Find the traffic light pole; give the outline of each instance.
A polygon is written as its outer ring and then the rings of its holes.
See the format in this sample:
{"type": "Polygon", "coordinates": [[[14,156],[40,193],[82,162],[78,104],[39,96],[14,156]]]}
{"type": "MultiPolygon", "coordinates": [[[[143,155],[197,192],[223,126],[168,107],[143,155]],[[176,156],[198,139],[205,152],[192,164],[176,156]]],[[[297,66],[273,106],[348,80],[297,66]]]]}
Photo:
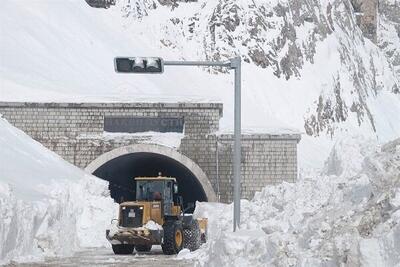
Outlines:
{"type": "Polygon", "coordinates": [[[235,81],[234,85],[235,89],[234,104],[234,167],[233,165],[234,171],[234,220],[233,231],[236,231],[236,227],[240,228],[240,197],[241,189],[240,191],[241,175],[241,58],[236,56],[231,62],[231,68],[234,68],[235,72],[235,81]]]}
{"type": "Polygon", "coordinates": [[[163,61],[164,66],[198,66],[219,67],[223,67],[235,70],[234,89],[234,155],[233,159],[234,187],[234,200],[233,223],[233,231],[240,227],[240,199],[241,161],[241,57],[235,57],[226,62],[198,61],[163,61]]]}

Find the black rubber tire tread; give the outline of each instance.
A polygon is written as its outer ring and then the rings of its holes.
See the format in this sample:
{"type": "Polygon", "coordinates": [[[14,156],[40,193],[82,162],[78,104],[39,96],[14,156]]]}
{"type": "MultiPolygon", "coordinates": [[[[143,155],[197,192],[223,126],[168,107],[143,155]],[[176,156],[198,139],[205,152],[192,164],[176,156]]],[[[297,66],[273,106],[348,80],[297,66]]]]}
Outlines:
{"type": "Polygon", "coordinates": [[[125,255],[132,254],[134,249],[134,245],[120,244],[122,245],[112,245],[112,247],[114,254],[119,255],[125,255]]]}
{"type": "Polygon", "coordinates": [[[135,247],[136,251],[141,252],[149,252],[151,250],[152,246],[153,245],[136,245],[135,247]]]}
{"type": "Polygon", "coordinates": [[[201,234],[199,225],[197,220],[193,219],[192,219],[189,224],[185,227],[183,231],[184,235],[184,248],[186,248],[190,250],[190,251],[194,251],[198,249],[201,245],[201,234]]]}
{"type": "Polygon", "coordinates": [[[182,234],[183,239],[184,241],[184,235],[181,221],[175,220],[168,220],[164,223],[163,227],[164,233],[163,243],[161,245],[163,253],[167,255],[171,255],[179,253],[179,252],[183,247],[183,243],[185,242],[182,242],[181,246],[178,246],[175,241],[175,233],[180,230],[182,234]]]}

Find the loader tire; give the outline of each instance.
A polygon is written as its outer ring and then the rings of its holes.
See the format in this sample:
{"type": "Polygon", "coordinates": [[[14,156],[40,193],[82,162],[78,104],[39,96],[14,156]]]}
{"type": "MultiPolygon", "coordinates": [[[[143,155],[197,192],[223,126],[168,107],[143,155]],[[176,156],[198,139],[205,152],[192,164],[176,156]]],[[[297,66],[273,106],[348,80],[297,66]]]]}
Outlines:
{"type": "Polygon", "coordinates": [[[184,234],[183,233],[182,224],[180,221],[174,220],[167,220],[163,226],[164,234],[163,242],[161,245],[163,253],[167,255],[177,254],[183,247],[184,234]]]}
{"type": "Polygon", "coordinates": [[[134,249],[134,245],[120,244],[122,245],[112,245],[112,247],[114,254],[119,255],[125,255],[132,254],[134,249]]]}
{"type": "Polygon", "coordinates": [[[194,251],[198,249],[200,247],[201,243],[201,234],[199,225],[197,220],[193,219],[186,225],[183,230],[184,234],[184,248],[186,248],[190,250],[190,251],[194,251]]]}
{"type": "Polygon", "coordinates": [[[153,245],[136,245],[135,247],[136,251],[141,252],[149,252],[151,250],[152,246],[153,245]]]}

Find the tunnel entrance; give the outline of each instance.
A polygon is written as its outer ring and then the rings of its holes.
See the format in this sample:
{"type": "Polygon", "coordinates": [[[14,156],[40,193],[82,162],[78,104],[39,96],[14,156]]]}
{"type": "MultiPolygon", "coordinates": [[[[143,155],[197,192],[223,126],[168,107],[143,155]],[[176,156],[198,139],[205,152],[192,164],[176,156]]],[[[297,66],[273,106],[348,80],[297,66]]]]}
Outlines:
{"type": "MultiPolygon", "coordinates": [[[[93,175],[103,179],[109,181],[109,189],[112,197],[116,202],[120,203],[124,201],[135,200],[136,190],[136,183],[133,177],[155,177],[161,172],[163,176],[176,177],[179,188],[179,193],[183,198],[185,207],[190,203],[194,203],[197,201],[208,201],[210,200],[199,179],[187,166],[175,159],[162,154],[150,152],[137,152],[133,153],[129,153],[118,156],[107,161],[103,164],[92,171],[93,175]]],[[[193,213],[193,209],[187,211],[193,213]]]]}

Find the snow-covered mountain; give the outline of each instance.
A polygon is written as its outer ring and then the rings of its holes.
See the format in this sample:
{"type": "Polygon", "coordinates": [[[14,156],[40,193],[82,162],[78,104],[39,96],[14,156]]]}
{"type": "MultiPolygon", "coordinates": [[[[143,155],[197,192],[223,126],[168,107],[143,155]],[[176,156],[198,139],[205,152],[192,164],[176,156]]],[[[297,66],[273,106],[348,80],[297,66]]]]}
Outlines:
{"type": "Polygon", "coordinates": [[[5,0],[0,11],[1,40],[0,45],[0,100],[67,101],[204,101],[221,100],[225,107],[222,129],[232,129],[233,113],[232,75],[217,69],[183,68],[168,67],[163,75],[120,75],[113,73],[113,56],[144,55],[161,56],[169,60],[223,60],[240,54],[244,62],[242,71],[243,89],[242,124],[245,130],[266,131],[295,128],[307,134],[301,143],[300,160],[310,162],[325,159],[334,140],[350,133],[358,133],[384,141],[400,136],[400,111],[399,76],[394,69],[395,59],[387,57],[396,46],[396,39],[389,38],[382,29],[378,41],[383,50],[364,37],[356,24],[352,6],[349,1],[239,0],[229,0],[188,2],[145,0],[120,0],[115,7],[106,10],[92,9],[82,0],[51,1],[43,0],[26,5],[21,1],[5,0]],[[392,40],[387,45],[381,40],[392,40]]]}
{"type": "Polygon", "coordinates": [[[236,55],[241,55],[244,61],[265,70],[258,75],[273,75],[268,83],[258,83],[259,90],[269,91],[271,86],[278,86],[281,91],[286,90],[299,80],[313,81],[305,88],[296,88],[305,95],[313,91],[312,103],[307,103],[302,113],[304,117],[304,130],[310,135],[316,136],[323,132],[332,135],[342,122],[352,120],[359,124],[368,124],[371,131],[377,131],[379,122],[371,102],[387,93],[388,98],[393,98],[395,106],[400,106],[399,97],[391,94],[398,91],[399,81],[377,47],[368,40],[364,39],[360,30],[356,24],[352,6],[349,1],[249,1],[245,0],[201,1],[194,3],[176,3],[165,6],[155,1],[137,1],[133,3],[128,0],[119,2],[124,17],[129,18],[125,24],[127,28],[131,28],[132,34],[138,33],[151,39],[153,43],[159,44],[160,48],[167,47],[183,58],[201,58],[211,60],[223,60],[236,55]],[[287,81],[285,85],[277,84],[276,78],[287,81]]]}
{"type": "MultiPolygon", "coordinates": [[[[379,2],[379,20],[378,43],[379,47],[383,50],[388,58],[390,63],[392,64],[398,78],[400,77],[400,2],[393,0],[385,0],[379,2]]],[[[400,89],[397,87],[397,93],[400,93],[400,89]]]]}

